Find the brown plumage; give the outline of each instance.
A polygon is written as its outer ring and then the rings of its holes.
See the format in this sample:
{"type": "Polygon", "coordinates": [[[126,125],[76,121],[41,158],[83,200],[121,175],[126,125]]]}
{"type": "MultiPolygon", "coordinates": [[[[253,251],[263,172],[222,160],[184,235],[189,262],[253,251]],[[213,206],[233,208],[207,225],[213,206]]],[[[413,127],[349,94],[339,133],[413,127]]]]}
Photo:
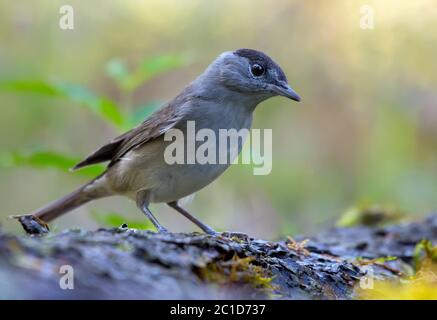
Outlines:
{"type": "Polygon", "coordinates": [[[174,127],[183,117],[183,111],[176,107],[182,105],[193,97],[189,88],[185,90],[173,100],[165,106],[157,111],[138,126],[117,137],[94,152],[72,168],[74,170],[93,164],[109,161],[109,166],[111,166],[121,158],[125,154],[129,151],[139,147],[159,137],[169,129],[174,127]]]}

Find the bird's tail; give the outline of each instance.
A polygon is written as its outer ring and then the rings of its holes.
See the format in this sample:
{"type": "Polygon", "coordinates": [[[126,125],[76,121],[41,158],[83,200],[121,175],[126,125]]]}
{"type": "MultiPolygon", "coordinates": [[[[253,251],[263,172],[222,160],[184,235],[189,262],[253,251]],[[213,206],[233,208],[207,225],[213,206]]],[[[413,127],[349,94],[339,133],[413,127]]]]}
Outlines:
{"type": "Polygon", "coordinates": [[[58,217],[92,200],[100,198],[108,195],[103,188],[95,187],[98,178],[80,187],[74,191],[67,195],[29,214],[37,217],[45,222],[49,222],[58,217]]]}

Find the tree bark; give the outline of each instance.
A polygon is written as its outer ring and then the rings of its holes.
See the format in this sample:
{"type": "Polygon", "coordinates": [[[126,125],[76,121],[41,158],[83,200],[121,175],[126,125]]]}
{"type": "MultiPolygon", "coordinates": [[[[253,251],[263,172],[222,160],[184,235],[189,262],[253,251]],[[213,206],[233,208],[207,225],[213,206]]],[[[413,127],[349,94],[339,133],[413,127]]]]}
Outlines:
{"type": "Polygon", "coordinates": [[[431,215],[419,221],[383,227],[371,227],[333,228],[315,236],[291,238],[276,242],[266,241],[237,234],[225,234],[214,236],[193,233],[189,234],[158,234],[153,232],[126,228],[100,229],[95,231],[69,230],[59,233],[40,236],[22,236],[0,233],[0,298],[53,299],[239,299],[267,298],[274,299],[348,299],[355,298],[354,290],[371,267],[372,276],[379,278],[397,278],[412,263],[414,248],[419,241],[425,238],[437,243],[437,215],[431,215]],[[388,256],[396,257],[396,260],[374,260],[388,256]]]}

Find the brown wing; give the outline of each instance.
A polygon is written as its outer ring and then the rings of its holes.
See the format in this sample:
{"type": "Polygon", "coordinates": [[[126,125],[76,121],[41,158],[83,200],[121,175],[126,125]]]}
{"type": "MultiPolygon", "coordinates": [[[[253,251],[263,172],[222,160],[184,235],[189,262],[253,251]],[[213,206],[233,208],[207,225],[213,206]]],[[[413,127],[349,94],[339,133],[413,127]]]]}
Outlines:
{"type": "Polygon", "coordinates": [[[71,169],[74,170],[90,165],[102,162],[110,161],[109,166],[116,162],[127,152],[140,146],[147,142],[157,138],[174,126],[183,118],[183,110],[182,105],[189,100],[191,95],[187,94],[181,94],[165,107],[156,112],[137,127],[117,137],[107,144],[97,150],[71,169]]]}

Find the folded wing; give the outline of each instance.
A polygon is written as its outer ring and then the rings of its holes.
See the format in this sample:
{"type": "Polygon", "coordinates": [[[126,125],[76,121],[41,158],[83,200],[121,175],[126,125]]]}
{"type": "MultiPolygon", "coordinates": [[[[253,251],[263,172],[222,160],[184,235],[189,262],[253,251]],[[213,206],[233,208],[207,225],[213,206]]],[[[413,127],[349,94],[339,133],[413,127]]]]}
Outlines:
{"type": "Polygon", "coordinates": [[[108,161],[110,166],[116,162],[125,154],[129,151],[139,147],[152,140],[157,138],[176,125],[183,117],[184,108],[181,107],[191,98],[191,94],[181,94],[168,104],[156,112],[137,127],[117,137],[91,154],[72,168],[74,170],[90,165],[108,161]]]}

